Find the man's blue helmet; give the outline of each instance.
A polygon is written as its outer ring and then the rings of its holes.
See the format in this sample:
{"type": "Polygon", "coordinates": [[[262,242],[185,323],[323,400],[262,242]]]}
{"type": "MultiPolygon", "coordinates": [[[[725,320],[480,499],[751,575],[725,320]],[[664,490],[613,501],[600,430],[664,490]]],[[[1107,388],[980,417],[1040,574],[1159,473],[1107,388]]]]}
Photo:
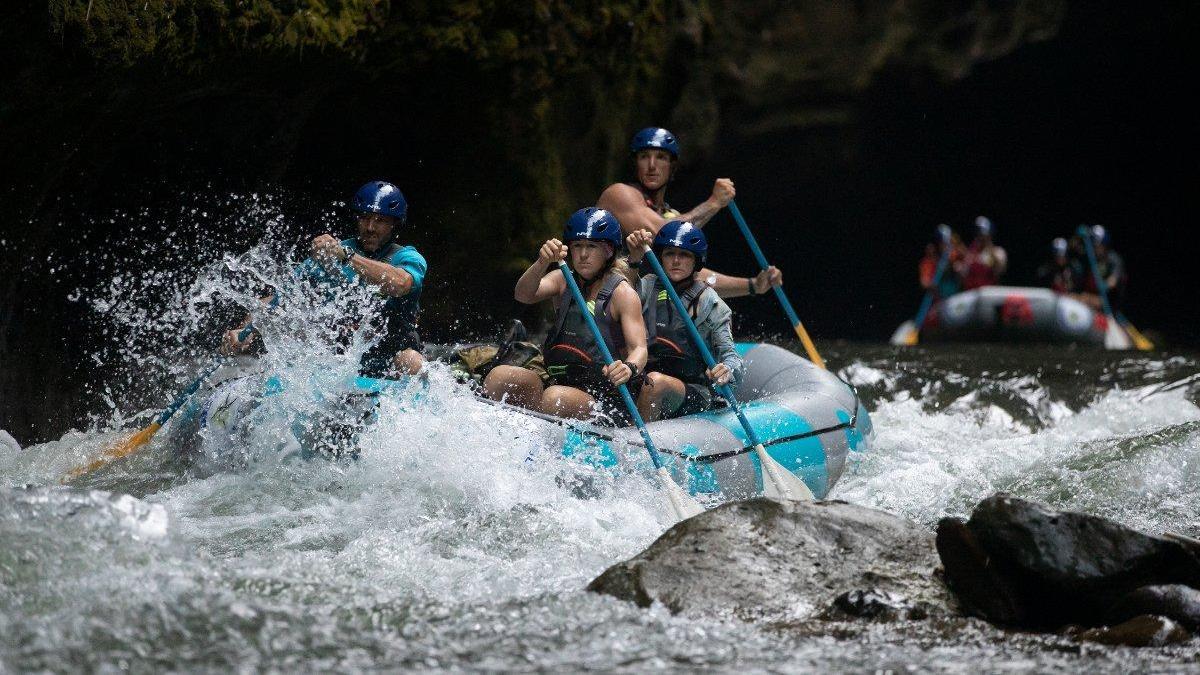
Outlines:
{"type": "Polygon", "coordinates": [[[678,159],[680,151],[676,136],[666,129],[657,127],[648,127],[638,132],[633,138],[630,145],[630,153],[636,153],[642,150],[651,149],[661,149],[667,151],[673,158],[678,159]]]}
{"type": "Polygon", "coordinates": [[[590,240],[607,242],[612,245],[614,253],[620,251],[622,246],[622,236],[620,224],[614,215],[609,211],[593,207],[587,207],[577,211],[569,218],[564,227],[562,241],[566,243],[578,240],[590,240]]]}
{"type": "Polygon", "coordinates": [[[352,208],[359,213],[376,213],[396,218],[402,224],[406,221],[407,205],[405,198],[397,187],[389,182],[381,181],[372,181],[362,186],[355,195],[352,202],[352,208]]]}
{"type": "Polygon", "coordinates": [[[992,221],[985,216],[980,215],[976,217],[974,223],[979,233],[987,235],[991,237],[995,235],[995,230],[992,221]]]}
{"type": "Polygon", "coordinates": [[[653,240],[653,248],[659,256],[664,248],[673,247],[689,251],[695,255],[698,265],[705,264],[707,255],[707,245],[706,238],[701,229],[686,221],[673,220],[664,224],[653,240]]]}
{"type": "Polygon", "coordinates": [[[1059,237],[1052,240],[1052,251],[1055,256],[1064,257],[1068,254],[1068,243],[1066,239],[1062,237],[1059,237]]]}
{"type": "Polygon", "coordinates": [[[1106,228],[1102,225],[1096,225],[1091,226],[1091,233],[1094,243],[1098,244],[1102,244],[1106,246],[1110,245],[1111,237],[1106,228]]]}

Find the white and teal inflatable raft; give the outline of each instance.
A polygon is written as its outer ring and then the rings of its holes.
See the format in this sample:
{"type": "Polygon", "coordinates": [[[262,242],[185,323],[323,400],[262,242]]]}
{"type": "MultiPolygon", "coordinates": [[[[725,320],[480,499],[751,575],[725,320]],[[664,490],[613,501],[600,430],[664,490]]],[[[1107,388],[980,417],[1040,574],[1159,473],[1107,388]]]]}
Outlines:
{"type": "MultiPolygon", "coordinates": [[[[796,354],[769,344],[739,343],[738,348],[746,363],[746,373],[736,393],[745,413],[771,456],[805,482],[817,499],[826,497],[842,474],[849,452],[865,452],[872,436],[871,420],[852,386],[796,354]]],[[[650,423],[648,428],[675,480],[696,495],[709,495],[721,499],[743,499],[763,494],[760,465],[733,411],[723,407],[684,417],[650,423]]],[[[643,471],[650,476],[654,471],[637,429],[564,420],[481,399],[482,403],[542,420],[534,425],[543,436],[539,446],[561,452],[562,456],[600,470],[616,472],[643,471]]],[[[202,428],[208,437],[230,437],[258,411],[262,403],[283,389],[273,377],[250,398],[236,382],[223,384],[185,411],[177,427],[190,427],[190,434],[202,428]]],[[[363,402],[378,396],[406,396],[419,406],[422,389],[417,383],[360,377],[326,398],[347,400],[347,394],[357,402],[350,416],[365,419],[363,402]]],[[[296,420],[292,426],[300,444],[314,425],[310,420],[296,420]]]]}

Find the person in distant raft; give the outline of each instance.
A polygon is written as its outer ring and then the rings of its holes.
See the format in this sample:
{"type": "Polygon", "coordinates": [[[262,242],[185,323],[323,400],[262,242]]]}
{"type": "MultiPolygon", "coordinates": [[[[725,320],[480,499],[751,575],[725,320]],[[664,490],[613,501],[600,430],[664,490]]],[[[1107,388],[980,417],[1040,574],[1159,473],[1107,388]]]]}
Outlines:
{"type": "Polygon", "coordinates": [[[965,249],[960,238],[945,224],[941,224],[935,229],[933,240],[926,245],[924,254],[918,264],[918,277],[921,287],[928,291],[932,288],[943,253],[947,255],[947,264],[933,289],[934,299],[940,301],[963,290],[961,274],[965,253],[965,249]]]}
{"type": "MultiPolygon", "coordinates": [[[[1128,277],[1123,257],[1111,248],[1111,235],[1103,225],[1093,225],[1090,230],[1098,270],[1106,288],[1109,302],[1114,312],[1121,312],[1124,306],[1128,283],[1128,277]]],[[[1086,273],[1082,275],[1081,292],[1080,298],[1095,309],[1102,310],[1102,304],[1094,275],[1085,257],[1083,264],[1088,266],[1086,273]]]]}
{"type": "Polygon", "coordinates": [[[975,220],[975,235],[966,253],[963,275],[963,289],[968,290],[998,284],[1007,269],[1007,255],[1005,250],[993,242],[995,231],[993,223],[986,216],[978,216],[975,220]]]}
{"type": "Polygon", "coordinates": [[[646,377],[636,404],[645,421],[682,416],[712,408],[712,384],[738,384],[744,372],[743,361],[736,351],[731,325],[732,312],[715,291],[697,278],[707,258],[707,241],[702,231],[690,223],[674,220],[666,223],[653,237],[647,230],[637,230],[626,238],[631,264],[640,262],[646,245],[651,245],[670,281],[686,307],[707,347],[718,362],[709,370],[698,350],[693,346],[688,329],[668,295],[661,279],[655,274],[644,275],[639,283],[643,315],[649,334],[649,359],[646,377]]]}
{"type": "Polygon", "coordinates": [[[528,304],[554,299],[556,315],[542,351],[549,381],[544,381],[534,370],[510,365],[496,365],[484,379],[484,395],[555,416],[583,419],[593,415],[598,404],[602,412],[621,419],[623,406],[616,387],[625,383],[636,398],[647,359],[647,334],[637,293],[631,285],[632,273],[625,259],[620,256],[622,243],[620,225],[609,211],[589,206],[574,213],[565,224],[562,240],[550,239],[541,246],[538,258],[519,279],[513,292],[517,301],[528,304]],[[557,265],[567,259],[589,307],[578,307],[557,265]],[[615,361],[606,366],[582,311],[591,312],[615,361]]]}
{"type": "Polygon", "coordinates": [[[1065,238],[1059,237],[1053,240],[1051,244],[1051,259],[1038,268],[1037,275],[1039,284],[1054,291],[1058,294],[1072,294],[1077,293],[1083,278],[1083,271],[1074,260],[1069,257],[1069,243],[1065,238]]]}
{"type": "MultiPolygon", "coordinates": [[[[611,211],[619,222],[625,236],[642,229],[654,236],[668,220],[674,219],[691,223],[700,229],[733,199],[736,194],[733,181],[727,178],[717,178],[709,198],[686,213],[681,214],[666,203],[666,188],[673,178],[680,151],[675,135],[663,128],[650,127],[637,132],[629,146],[634,160],[635,182],[612,184],[603,191],[596,206],[611,211]]],[[[753,277],[732,277],[707,269],[701,270],[699,278],[725,298],[765,294],[774,286],[782,285],[782,272],[773,266],[753,277]]]]}
{"type": "MultiPolygon", "coordinates": [[[[327,232],[314,237],[311,243],[311,256],[297,268],[297,276],[321,284],[361,283],[374,287],[379,304],[377,341],[362,355],[359,373],[371,377],[385,377],[398,374],[415,374],[423,367],[422,345],[417,324],[421,292],[428,265],[416,248],[397,244],[393,240],[395,229],[406,224],[407,210],[406,200],[396,185],[383,181],[373,181],[362,186],[355,195],[351,205],[357,216],[357,236],[340,241],[327,232]]],[[[239,328],[226,333],[221,351],[227,355],[246,351],[254,338],[253,334],[242,342],[237,339],[239,328]]],[[[351,319],[356,325],[363,317],[351,310],[351,319]]]]}

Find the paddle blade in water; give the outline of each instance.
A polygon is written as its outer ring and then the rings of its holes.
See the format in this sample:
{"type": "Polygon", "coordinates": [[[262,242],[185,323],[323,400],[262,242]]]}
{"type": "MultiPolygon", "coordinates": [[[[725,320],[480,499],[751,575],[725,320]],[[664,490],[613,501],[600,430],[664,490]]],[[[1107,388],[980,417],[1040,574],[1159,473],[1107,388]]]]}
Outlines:
{"type": "Polygon", "coordinates": [[[768,497],[779,499],[806,500],[812,501],[816,499],[811,491],[803,481],[781,465],[768,454],[763,444],[755,445],[755,452],[762,468],[764,494],[768,497]]]}
{"type": "Polygon", "coordinates": [[[1123,328],[1132,340],[1135,348],[1141,351],[1154,351],[1154,344],[1139,331],[1126,319],[1121,315],[1119,319],[1123,328]]]}
{"type": "Polygon", "coordinates": [[[149,442],[161,426],[157,423],[153,423],[144,429],[128,437],[118,444],[105,451],[100,457],[87,464],[72,469],[63,480],[64,483],[92,472],[112,462],[127,456],[149,442]]]}
{"type": "Polygon", "coordinates": [[[662,482],[662,486],[667,495],[673,513],[677,520],[684,520],[704,512],[704,507],[682,489],[672,478],[665,467],[660,467],[658,471],[662,482]]]}
{"type": "Polygon", "coordinates": [[[918,332],[913,320],[908,320],[899,326],[891,338],[890,343],[896,346],[911,346],[918,343],[918,332]]]}
{"type": "Polygon", "coordinates": [[[1105,338],[1105,348],[1111,350],[1126,350],[1131,349],[1133,345],[1129,336],[1114,317],[1108,316],[1105,338]]]}

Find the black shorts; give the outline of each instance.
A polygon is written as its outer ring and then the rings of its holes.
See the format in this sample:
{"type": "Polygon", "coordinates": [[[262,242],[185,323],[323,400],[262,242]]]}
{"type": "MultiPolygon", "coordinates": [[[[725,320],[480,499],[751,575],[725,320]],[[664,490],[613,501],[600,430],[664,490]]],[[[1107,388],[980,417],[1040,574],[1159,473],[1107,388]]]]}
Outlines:
{"type": "Polygon", "coordinates": [[[396,354],[407,349],[412,349],[421,354],[424,346],[416,330],[402,332],[394,337],[390,335],[369,348],[364,353],[360,361],[360,375],[365,377],[382,378],[387,377],[394,369],[393,360],[396,354]]]}
{"type": "Polygon", "coordinates": [[[713,407],[713,391],[708,385],[696,383],[685,383],[685,398],[676,410],[663,417],[670,418],[675,418],[706,411],[713,407]]]}
{"type": "MultiPolygon", "coordinates": [[[[546,386],[568,386],[582,390],[596,400],[602,414],[611,418],[614,422],[626,424],[632,423],[625,403],[617,387],[613,385],[597,371],[580,372],[572,367],[566,374],[550,377],[546,386]]],[[[625,384],[635,402],[644,381],[644,375],[639,374],[625,384]]]]}

